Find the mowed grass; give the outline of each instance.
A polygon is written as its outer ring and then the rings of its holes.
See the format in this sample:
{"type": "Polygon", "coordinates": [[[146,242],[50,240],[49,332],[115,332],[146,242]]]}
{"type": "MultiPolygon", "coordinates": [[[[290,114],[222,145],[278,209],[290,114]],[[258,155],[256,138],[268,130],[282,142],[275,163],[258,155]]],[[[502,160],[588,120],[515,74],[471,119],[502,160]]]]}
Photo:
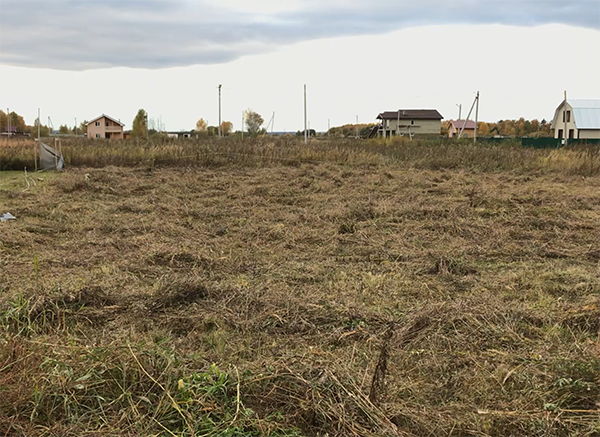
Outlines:
{"type": "Polygon", "coordinates": [[[39,187],[0,190],[0,209],[12,212],[19,220],[0,224],[0,434],[20,436],[200,436],[591,436],[600,434],[600,177],[559,173],[413,169],[390,165],[347,165],[332,163],[305,163],[288,166],[275,163],[253,168],[133,168],[73,169],[39,187]]]}

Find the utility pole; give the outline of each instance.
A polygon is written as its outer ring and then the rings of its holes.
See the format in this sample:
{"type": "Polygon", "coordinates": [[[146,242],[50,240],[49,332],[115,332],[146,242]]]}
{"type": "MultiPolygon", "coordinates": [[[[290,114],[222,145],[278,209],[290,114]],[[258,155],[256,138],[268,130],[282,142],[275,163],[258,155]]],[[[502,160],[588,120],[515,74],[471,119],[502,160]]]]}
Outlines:
{"type": "Polygon", "coordinates": [[[7,109],[7,125],[6,127],[7,131],[7,135],[9,138],[11,134],[10,127],[11,123],[10,122],[10,111],[8,107],[7,109]]]}
{"type": "Polygon", "coordinates": [[[307,106],[306,87],[306,83],[304,86],[304,130],[305,144],[309,143],[308,142],[307,120],[307,106]]]}
{"type": "Polygon", "coordinates": [[[222,86],[220,83],[218,88],[219,92],[219,120],[218,133],[219,139],[222,135],[221,122],[221,90],[222,86]]]}
{"type": "Polygon", "coordinates": [[[358,115],[356,115],[355,133],[355,138],[358,138],[358,115]]]}
{"type": "Polygon", "coordinates": [[[458,139],[462,138],[461,137],[467,122],[470,118],[472,112],[475,106],[478,101],[478,97],[477,96],[474,100],[470,110],[465,121],[462,123],[462,127],[458,135],[458,139]]]}
{"type": "Polygon", "coordinates": [[[40,139],[40,129],[41,125],[40,112],[40,108],[38,108],[38,142],[40,139]]]}
{"type": "Polygon", "coordinates": [[[242,111],[242,113],[241,136],[242,141],[243,141],[244,135],[244,128],[245,122],[244,111],[242,111]]]}
{"type": "Polygon", "coordinates": [[[458,120],[461,120],[461,114],[462,108],[462,104],[455,104],[459,109],[459,115],[458,120]]]}
{"type": "Polygon", "coordinates": [[[328,138],[330,135],[330,128],[331,130],[330,123],[330,119],[328,119],[328,133],[327,131],[328,138]]]}
{"type": "Polygon", "coordinates": [[[477,141],[477,129],[479,105],[479,91],[477,92],[476,103],[476,110],[475,119],[474,138],[474,143],[478,142],[477,141]]]}
{"type": "Polygon", "coordinates": [[[567,143],[567,119],[566,115],[567,109],[567,92],[565,89],[564,94],[564,99],[563,112],[564,132],[564,144],[566,147],[567,143]]]}
{"type": "MultiPolygon", "coordinates": [[[[396,136],[400,136],[400,110],[398,110],[397,117],[396,135],[396,136]]],[[[391,138],[391,135],[390,136],[391,138]]]]}
{"type": "Polygon", "coordinates": [[[275,117],[275,112],[273,112],[272,121],[271,132],[273,135],[274,131],[274,127],[275,117]]]}
{"type": "Polygon", "coordinates": [[[149,137],[149,116],[147,111],[146,113],[146,138],[148,141],[149,137]]]}
{"type": "Polygon", "coordinates": [[[77,119],[75,116],[75,127],[74,132],[76,136],[77,134],[77,130],[78,128],[77,123],[77,119]]]}

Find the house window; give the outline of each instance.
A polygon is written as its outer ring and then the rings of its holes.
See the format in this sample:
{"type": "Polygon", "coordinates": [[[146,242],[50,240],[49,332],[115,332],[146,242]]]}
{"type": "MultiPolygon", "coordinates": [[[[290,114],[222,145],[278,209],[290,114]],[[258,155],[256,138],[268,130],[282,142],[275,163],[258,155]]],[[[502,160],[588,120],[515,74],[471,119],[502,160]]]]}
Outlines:
{"type": "Polygon", "coordinates": [[[98,120],[96,123],[95,121],[95,126],[100,126],[100,122],[98,120]]]}
{"type": "Polygon", "coordinates": [[[107,127],[109,126],[109,122],[107,121],[105,124],[106,128],[107,127]]]}
{"type": "Polygon", "coordinates": [[[558,136],[556,137],[560,139],[563,138],[563,129],[559,129],[558,132],[558,136]]]}
{"type": "Polygon", "coordinates": [[[569,139],[573,139],[574,137],[574,129],[570,129],[569,132],[569,139]]]}
{"type": "Polygon", "coordinates": [[[414,125],[414,120],[411,120],[411,125],[414,125]]]}
{"type": "Polygon", "coordinates": [[[568,111],[563,111],[563,122],[565,122],[569,123],[571,120],[571,111],[567,110],[568,111]]]}

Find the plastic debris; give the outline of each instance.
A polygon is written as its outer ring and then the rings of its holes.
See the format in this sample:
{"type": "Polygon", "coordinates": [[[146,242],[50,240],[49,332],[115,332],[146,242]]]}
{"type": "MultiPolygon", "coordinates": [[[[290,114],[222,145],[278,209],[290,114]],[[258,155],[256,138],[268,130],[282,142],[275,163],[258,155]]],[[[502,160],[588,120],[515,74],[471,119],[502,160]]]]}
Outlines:
{"type": "Polygon", "coordinates": [[[0,215],[0,222],[8,221],[9,220],[16,220],[16,217],[12,215],[13,214],[7,212],[7,213],[0,215]]]}

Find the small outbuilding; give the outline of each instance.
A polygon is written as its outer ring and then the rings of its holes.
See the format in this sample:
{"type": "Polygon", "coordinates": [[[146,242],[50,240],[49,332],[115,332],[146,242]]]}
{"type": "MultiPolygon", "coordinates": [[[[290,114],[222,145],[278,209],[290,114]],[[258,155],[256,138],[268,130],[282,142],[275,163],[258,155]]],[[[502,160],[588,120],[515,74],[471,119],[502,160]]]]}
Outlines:
{"type": "Polygon", "coordinates": [[[462,130],[461,138],[473,138],[475,134],[475,121],[471,120],[450,120],[447,122],[448,130],[448,138],[457,138],[461,131],[462,130]]]}

